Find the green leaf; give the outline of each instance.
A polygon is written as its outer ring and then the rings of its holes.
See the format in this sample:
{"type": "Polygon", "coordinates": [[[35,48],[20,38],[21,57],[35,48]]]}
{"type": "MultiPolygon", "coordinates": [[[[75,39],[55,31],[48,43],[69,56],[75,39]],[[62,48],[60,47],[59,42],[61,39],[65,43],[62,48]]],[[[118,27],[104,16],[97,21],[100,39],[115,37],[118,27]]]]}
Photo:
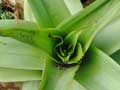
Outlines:
{"type": "Polygon", "coordinates": [[[32,30],[37,30],[38,28],[36,24],[35,23],[22,20],[0,20],[0,30],[6,29],[4,30],[9,29],[19,29],[32,30]]]}
{"type": "Polygon", "coordinates": [[[51,59],[47,59],[46,62],[45,70],[43,71],[41,83],[40,88],[40,90],[49,90],[47,89],[52,90],[69,90],[65,88],[70,88],[68,86],[72,81],[76,71],[77,70],[79,66],[72,67],[70,68],[63,68],[62,70],[62,66],[60,70],[60,66],[56,66],[55,63],[53,63],[51,59]]]}
{"type": "MultiPolygon", "coordinates": [[[[6,38],[0,37],[0,67],[11,68],[20,69],[24,69],[39,70],[43,69],[44,61],[45,57],[44,56],[46,55],[43,55],[42,51],[41,51],[38,49],[29,45],[22,43],[10,38],[6,38]],[[41,56],[42,54],[42,58],[41,56]]],[[[21,29],[30,30],[36,30],[37,28],[35,24],[33,23],[28,22],[24,21],[17,21],[19,22],[12,20],[4,20],[0,21],[0,29],[2,30],[11,29],[14,30],[12,31],[21,29]]]]}
{"type": "Polygon", "coordinates": [[[33,13],[36,19],[36,20],[38,23],[40,27],[56,27],[56,25],[57,25],[62,21],[70,16],[70,14],[66,6],[65,5],[64,1],[62,0],[51,0],[53,1],[45,0],[28,0],[28,2],[33,13]]]}
{"type": "Polygon", "coordinates": [[[67,85],[65,90],[88,90],[84,87],[79,83],[75,80],[73,80],[67,85]]]}
{"type": "Polygon", "coordinates": [[[80,0],[64,0],[65,3],[72,15],[73,15],[82,10],[83,8],[82,4],[80,0]]]}
{"type": "Polygon", "coordinates": [[[112,5],[115,5],[110,8],[109,9],[111,10],[107,11],[106,10],[106,14],[104,14],[102,18],[97,22],[95,26],[89,29],[88,30],[89,26],[86,31],[84,29],[84,31],[80,37],[79,36],[81,43],[82,41],[83,47],[84,45],[83,50],[86,52],[90,45],[93,40],[98,33],[107,25],[113,20],[117,13],[118,14],[120,13],[118,12],[120,8],[120,2],[117,0],[113,2],[112,1],[112,5]]]}
{"type": "MultiPolygon", "coordinates": [[[[23,90],[39,90],[39,87],[40,81],[29,81],[27,82],[23,82],[22,89],[23,90]]],[[[87,90],[87,89],[74,80],[73,80],[66,86],[65,90],[87,90]]],[[[62,88],[62,90],[63,90],[63,89],[62,88]]]]}
{"type": "Polygon", "coordinates": [[[27,82],[23,82],[22,86],[22,90],[39,90],[39,87],[38,89],[40,82],[41,81],[29,81],[27,82]]]}
{"type": "Polygon", "coordinates": [[[91,48],[87,53],[85,58],[83,59],[83,63],[80,67],[78,71],[76,73],[75,80],[77,81],[89,90],[119,90],[120,88],[120,76],[119,78],[120,72],[120,67],[117,63],[104,53],[98,49],[96,48],[91,48]]]}
{"type": "Polygon", "coordinates": [[[50,36],[53,35],[58,35],[58,33],[59,33],[57,29],[53,28],[48,29],[50,28],[39,30],[27,30],[23,28],[24,29],[19,28],[21,29],[10,28],[12,29],[3,29],[0,31],[0,35],[4,37],[10,37],[22,42],[30,45],[42,50],[48,54],[52,55],[54,48],[55,44],[54,39],[50,36]]]}
{"type": "Polygon", "coordinates": [[[18,82],[22,81],[26,81],[37,80],[41,80],[41,76],[42,72],[40,70],[36,71],[32,70],[28,70],[16,69],[2,68],[0,68],[0,82],[16,82],[20,81],[18,82]]]}
{"type": "Polygon", "coordinates": [[[93,27],[93,25],[95,25],[96,22],[99,21],[106,11],[109,11],[107,10],[111,7],[109,6],[113,6],[110,4],[114,1],[106,0],[98,0],[96,1],[87,7],[85,8],[81,11],[80,11],[75,15],[66,20],[57,26],[58,28],[62,28],[64,32],[65,31],[66,33],[66,29],[68,33],[69,31],[77,29],[81,27],[85,27],[89,26],[90,29],[90,26],[93,27]],[[92,25],[90,24],[94,24],[92,25]]]}
{"type": "Polygon", "coordinates": [[[24,20],[35,22],[36,22],[35,18],[31,9],[28,3],[28,0],[25,0],[24,3],[24,20]]]}
{"type": "Polygon", "coordinates": [[[116,17],[114,20],[101,31],[100,31],[99,35],[98,33],[97,35],[94,41],[93,41],[96,46],[97,47],[106,53],[110,55],[111,54],[112,54],[120,49],[120,40],[119,42],[120,38],[120,21],[119,17],[116,17]]]}
{"type": "Polygon", "coordinates": [[[42,70],[43,68],[44,63],[45,59],[46,59],[44,54],[38,49],[26,44],[22,43],[10,38],[6,38],[0,37],[0,67],[13,68],[18,69],[22,69],[37,70],[42,70]]]}
{"type": "MultiPolygon", "coordinates": [[[[117,8],[117,3],[119,3],[119,0],[113,0],[115,1],[109,0],[102,0],[100,1],[98,0],[96,1],[81,11],[77,14],[65,21],[58,25],[58,28],[62,28],[63,31],[67,33],[68,32],[73,31],[71,30],[81,29],[86,30],[91,29],[97,25],[95,24],[99,24],[99,22],[103,16],[104,16],[107,11],[108,13],[108,8],[110,11],[113,7],[113,6],[117,8]]],[[[118,15],[118,13],[113,17],[113,18],[118,15]]],[[[118,6],[119,8],[119,5],[118,6]]]]}

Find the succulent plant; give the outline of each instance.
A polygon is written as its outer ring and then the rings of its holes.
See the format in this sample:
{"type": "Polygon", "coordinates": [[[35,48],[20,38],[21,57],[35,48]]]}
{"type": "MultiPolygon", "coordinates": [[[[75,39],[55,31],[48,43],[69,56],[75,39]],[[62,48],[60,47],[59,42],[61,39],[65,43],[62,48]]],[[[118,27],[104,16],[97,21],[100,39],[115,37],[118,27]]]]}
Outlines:
{"type": "Polygon", "coordinates": [[[67,5],[63,0],[25,0],[24,7],[24,20],[1,20],[0,23],[0,58],[0,82],[22,82],[22,90],[120,90],[120,79],[119,75],[120,73],[119,58],[120,54],[116,52],[120,49],[119,43],[120,33],[119,27],[120,28],[119,12],[120,8],[120,0],[97,0],[91,4],[87,7],[83,8],[84,7],[78,5],[79,0],[74,0],[71,2],[67,1],[67,5]]]}

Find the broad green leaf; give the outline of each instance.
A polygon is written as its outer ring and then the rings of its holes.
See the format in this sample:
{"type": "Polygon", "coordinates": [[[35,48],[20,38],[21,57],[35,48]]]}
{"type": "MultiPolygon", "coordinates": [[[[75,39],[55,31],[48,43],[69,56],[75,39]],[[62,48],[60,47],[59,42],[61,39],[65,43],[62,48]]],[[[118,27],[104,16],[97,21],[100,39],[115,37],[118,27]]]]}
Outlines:
{"type": "MultiPolygon", "coordinates": [[[[60,30],[53,28],[48,28],[44,30],[45,29],[38,30],[38,29],[34,23],[32,24],[33,23],[28,24],[30,23],[28,22],[29,23],[21,21],[21,23],[17,23],[13,21],[6,21],[2,21],[1,24],[0,29],[1,27],[0,35],[7,37],[11,37],[25,43],[30,44],[30,45],[35,47],[38,48],[38,52],[40,50],[42,50],[51,56],[52,54],[53,56],[54,47],[56,42],[52,42],[55,41],[51,36],[52,35],[58,35],[60,30]],[[29,27],[29,26],[30,24],[34,27],[30,28],[29,27]],[[6,22],[7,24],[3,24],[3,22],[5,23],[6,22]],[[26,23],[25,24],[25,25],[22,24],[26,23]],[[8,26],[9,25],[11,26],[8,26]]],[[[33,57],[35,60],[36,55],[38,59],[39,57],[39,55],[37,55],[41,53],[36,52],[39,53],[35,55],[35,57],[33,57]]],[[[34,64],[32,68],[35,69],[35,68],[38,69],[35,67],[39,67],[38,66],[34,67],[34,64]]],[[[40,61],[43,62],[43,61],[44,60],[40,61]]],[[[18,68],[20,68],[19,66],[18,68]]],[[[28,68],[30,68],[29,66],[28,68]]],[[[42,64],[43,66],[43,63],[42,64]]]]}
{"type": "MultiPolygon", "coordinates": [[[[40,81],[26,81],[28,82],[23,82],[22,86],[22,90],[39,90],[39,87],[40,81]]],[[[70,82],[68,86],[67,88],[66,86],[66,89],[71,90],[81,90],[79,89],[84,90],[88,90],[84,88],[84,87],[74,80],[70,82]]]]}
{"type": "MultiPolygon", "coordinates": [[[[82,2],[81,4],[80,0],[64,0],[65,3],[67,7],[71,13],[72,14],[74,15],[75,14],[79,11],[81,11],[83,9],[82,2]]],[[[29,3],[28,5],[28,0],[25,0],[24,3],[24,19],[30,21],[30,20],[34,22],[36,22],[35,18],[31,9],[30,8],[29,3]]]]}
{"type": "Polygon", "coordinates": [[[120,21],[119,17],[115,17],[117,18],[114,20],[109,24],[101,31],[99,32],[101,33],[97,34],[97,36],[94,41],[94,43],[96,46],[97,47],[106,53],[110,55],[111,54],[112,54],[118,50],[120,49],[120,40],[119,42],[120,38],[120,21]]]}
{"type": "Polygon", "coordinates": [[[92,39],[96,36],[96,34],[100,32],[98,31],[100,31],[108,24],[113,20],[115,16],[119,14],[118,12],[120,8],[120,1],[118,2],[117,0],[112,3],[114,6],[110,8],[111,9],[107,12],[106,10],[106,12],[101,19],[101,21],[100,19],[92,29],[91,27],[91,30],[87,32],[83,32],[83,36],[79,38],[83,38],[83,39],[82,43],[83,42],[86,40],[88,40],[87,45],[86,43],[85,50],[90,43],[91,41],[92,43],[92,39]]]}
{"type": "Polygon", "coordinates": [[[39,26],[47,28],[45,27],[56,27],[56,25],[57,25],[62,21],[70,16],[70,13],[67,8],[63,0],[51,0],[53,1],[45,0],[28,0],[28,2],[33,13],[35,17],[37,22],[38,22],[39,26]]]}
{"type": "MultiPolygon", "coordinates": [[[[27,82],[23,82],[22,89],[23,90],[39,90],[39,87],[40,81],[29,81],[27,82]]],[[[87,90],[87,89],[74,80],[73,80],[67,85],[65,90],[87,90]]]]}
{"type": "Polygon", "coordinates": [[[84,45],[83,50],[86,52],[89,47],[89,46],[95,37],[97,33],[98,33],[107,25],[113,20],[117,13],[118,15],[119,13],[120,5],[120,1],[117,0],[113,2],[112,1],[111,8],[108,8],[111,10],[107,11],[106,12],[101,19],[97,22],[95,26],[90,29],[86,30],[87,31],[84,30],[83,34],[79,37],[81,42],[84,44],[85,43],[87,44],[83,45],[83,47],[84,45]],[[115,6],[112,6],[113,5],[115,6]]]}
{"type": "Polygon", "coordinates": [[[84,87],[79,83],[75,80],[74,79],[67,85],[65,90],[86,90],[88,89],[84,87]]]}
{"type": "Polygon", "coordinates": [[[0,37],[0,67],[12,68],[19,69],[23,69],[38,70],[42,70],[43,68],[45,57],[45,55],[38,49],[26,44],[22,43],[10,38],[6,38],[0,37]]]}
{"type": "Polygon", "coordinates": [[[53,41],[55,41],[52,37],[53,34],[58,35],[59,33],[58,29],[52,28],[43,29],[39,30],[31,30],[33,29],[28,30],[23,28],[24,29],[21,29],[17,28],[19,29],[13,28],[9,29],[3,29],[0,31],[0,35],[4,37],[10,37],[22,42],[30,45],[42,50],[47,53],[51,55],[52,55],[54,48],[56,42],[53,41]]]}
{"type": "Polygon", "coordinates": [[[117,51],[110,56],[113,58],[119,65],[120,63],[120,50],[117,51]]]}
{"type": "Polygon", "coordinates": [[[7,29],[19,29],[32,30],[38,30],[38,28],[36,24],[35,23],[22,20],[0,20],[0,30],[7,29]]]}
{"type": "Polygon", "coordinates": [[[36,22],[35,18],[31,9],[28,3],[28,0],[25,0],[24,3],[24,20],[35,22],[36,22]]]}
{"type": "Polygon", "coordinates": [[[0,68],[0,82],[16,82],[20,81],[18,82],[22,81],[26,81],[37,80],[41,80],[41,75],[42,73],[39,69],[38,71],[36,70],[37,71],[32,70],[28,70],[16,69],[2,68],[0,68]]]}
{"type": "Polygon", "coordinates": [[[77,70],[79,66],[75,66],[70,68],[62,68],[62,66],[60,70],[60,67],[55,65],[55,63],[53,63],[51,59],[47,59],[46,62],[45,70],[43,71],[41,83],[40,88],[40,90],[49,90],[47,89],[52,90],[66,90],[67,87],[70,88],[68,87],[71,82],[72,81],[76,71],[77,70]]]}
{"type": "MultiPolygon", "coordinates": [[[[0,37],[0,54],[1,52],[0,57],[0,67],[11,68],[20,69],[24,69],[39,70],[43,69],[44,62],[45,56],[44,58],[42,51],[38,49],[29,45],[22,43],[10,38],[6,38],[0,37]]],[[[36,25],[33,24],[35,23],[31,23],[24,21],[17,21],[19,22],[12,20],[14,21],[6,20],[2,20],[4,21],[0,21],[0,28],[1,30],[12,29],[21,29],[30,30],[28,29],[37,30],[36,25]]]]}
{"type": "Polygon", "coordinates": [[[40,82],[41,81],[26,81],[28,82],[23,82],[22,86],[22,90],[39,90],[39,87],[38,89],[40,82]]]}
{"type": "MultiPolygon", "coordinates": [[[[110,11],[107,9],[111,9],[110,10],[114,7],[112,6],[116,7],[116,4],[119,3],[119,0],[113,0],[115,1],[109,0],[97,0],[97,1],[93,3],[89,6],[85,8],[81,11],[79,12],[75,15],[71,17],[67,20],[58,25],[58,28],[60,28],[65,32],[69,32],[73,30],[75,30],[80,28],[84,29],[83,30],[87,28],[88,30],[88,28],[90,29],[97,25],[98,23],[106,13],[106,12],[110,11]]],[[[119,5],[118,6],[119,8],[119,5]]]]}
{"type": "Polygon", "coordinates": [[[83,9],[82,2],[81,4],[80,0],[64,0],[64,1],[72,15],[73,15],[82,10],[83,9]]]}
{"type": "Polygon", "coordinates": [[[83,63],[81,65],[79,69],[76,73],[75,80],[78,81],[78,82],[89,90],[119,90],[120,88],[120,76],[119,78],[120,72],[120,66],[112,59],[104,53],[98,49],[96,48],[91,48],[87,53],[85,58],[83,59],[83,63]]]}
{"type": "Polygon", "coordinates": [[[92,26],[94,25],[90,25],[88,24],[95,24],[96,22],[96,21],[100,20],[102,16],[103,16],[106,11],[108,11],[109,6],[111,6],[111,3],[114,1],[106,0],[98,0],[96,1],[87,7],[85,8],[81,11],[80,11],[75,15],[71,17],[67,20],[66,20],[57,26],[58,28],[62,28],[65,33],[67,29],[67,32],[69,32],[69,31],[77,29],[81,27],[86,27],[89,25],[89,26],[90,29],[90,26],[94,27],[92,26]]]}

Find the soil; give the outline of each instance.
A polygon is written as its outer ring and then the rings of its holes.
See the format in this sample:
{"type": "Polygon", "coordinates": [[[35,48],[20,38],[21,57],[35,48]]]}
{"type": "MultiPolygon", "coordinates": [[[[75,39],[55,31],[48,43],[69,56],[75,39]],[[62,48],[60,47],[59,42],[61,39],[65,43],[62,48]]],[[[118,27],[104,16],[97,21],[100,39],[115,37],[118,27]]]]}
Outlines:
{"type": "MultiPolygon", "coordinates": [[[[5,18],[10,19],[23,19],[23,0],[2,0],[2,8],[3,14],[4,12],[9,13],[9,18],[7,17],[5,18]]],[[[2,19],[4,19],[3,17],[2,19]]],[[[5,13],[5,15],[6,15],[6,14],[5,13]]]]}
{"type": "Polygon", "coordinates": [[[0,90],[21,90],[21,85],[17,83],[12,82],[6,83],[2,83],[1,81],[0,86],[0,90]]]}

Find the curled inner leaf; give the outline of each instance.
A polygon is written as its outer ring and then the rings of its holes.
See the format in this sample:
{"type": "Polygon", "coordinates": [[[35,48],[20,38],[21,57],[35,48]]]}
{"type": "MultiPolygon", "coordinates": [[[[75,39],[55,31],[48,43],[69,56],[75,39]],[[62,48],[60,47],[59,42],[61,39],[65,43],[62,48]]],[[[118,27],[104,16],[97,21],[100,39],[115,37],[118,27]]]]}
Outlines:
{"type": "Polygon", "coordinates": [[[80,62],[80,61],[84,54],[82,48],[81,44],[78,42],[78,39],[80,35],[82,32],[83,31],[79,31],[75,30],[76,31],[73,31],[70,33],[64,38],[63,38],[60,36],[54,36],[52,37],[60,39],[60,42],[56,45],[55,50],[57,52],[55,52],[58,58],[59,60],[60,58],[59,62],[63,64],[75,64],[79,62],[80,62]]]}

